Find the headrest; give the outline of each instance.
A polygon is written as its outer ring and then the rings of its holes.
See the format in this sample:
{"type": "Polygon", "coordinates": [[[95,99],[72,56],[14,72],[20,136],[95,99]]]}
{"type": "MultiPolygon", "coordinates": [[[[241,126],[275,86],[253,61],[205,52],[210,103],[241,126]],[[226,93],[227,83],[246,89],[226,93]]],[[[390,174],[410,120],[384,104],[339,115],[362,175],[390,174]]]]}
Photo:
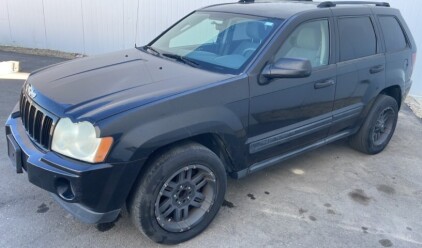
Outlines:
{"type": "Polygon", "coordinates": [[[319,30],[320,29],[309,27],[303,27],[299,32],[297,36],[296,43],[296,47],[313,50],[319,49],[320,48],[321,38],[321,34],[319,30]]]}
{"type": "Polygon", "coordinates": [[[247,34],[252,40],[256,41],[260,41],[264,39],[266,33],[265,26],[263,23],[259,22],[250,22],[247,24],[247,28],[246,30],[247,34]]]}

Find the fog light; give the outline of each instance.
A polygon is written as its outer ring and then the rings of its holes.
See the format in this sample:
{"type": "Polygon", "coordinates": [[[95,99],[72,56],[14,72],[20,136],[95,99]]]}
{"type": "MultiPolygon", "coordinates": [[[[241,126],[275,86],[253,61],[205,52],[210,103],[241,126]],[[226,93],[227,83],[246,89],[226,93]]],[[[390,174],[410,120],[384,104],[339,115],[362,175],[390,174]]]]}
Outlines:
{"type": "Polygon", "coordinates": [[[58,180],[57,178],[55,185],[57,193],[62,199],[67,201],[71,201],[75,199],[75,195],[72,188],[70,183],[69,180],[63,178],[59,178],[58,180]]]}

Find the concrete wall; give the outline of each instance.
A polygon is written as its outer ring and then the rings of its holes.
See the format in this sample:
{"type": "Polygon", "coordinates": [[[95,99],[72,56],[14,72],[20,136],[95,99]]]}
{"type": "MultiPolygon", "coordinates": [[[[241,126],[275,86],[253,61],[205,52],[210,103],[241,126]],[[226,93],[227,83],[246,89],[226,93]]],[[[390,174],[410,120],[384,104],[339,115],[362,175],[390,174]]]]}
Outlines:
{"type": "MultiPolygon", "coordinates": [[[[145,44],[173,23],[191,11],[204,6],[217,3],[230,2],[229,0],[102,0],[0,0],[0,45],[5,45],[55,50],[93,55],[132,47],[136,44],[145,44]]],[[[414,34],[418,47],[422,49],[422,28],[418,27],[418,12],[422,7],[422,0],[389,0],[392,6],[401,10],[414,34]]],[[[412,94],[422,96],[422,54],[414,74],[415,84],[412,90],[412,94]]]]}

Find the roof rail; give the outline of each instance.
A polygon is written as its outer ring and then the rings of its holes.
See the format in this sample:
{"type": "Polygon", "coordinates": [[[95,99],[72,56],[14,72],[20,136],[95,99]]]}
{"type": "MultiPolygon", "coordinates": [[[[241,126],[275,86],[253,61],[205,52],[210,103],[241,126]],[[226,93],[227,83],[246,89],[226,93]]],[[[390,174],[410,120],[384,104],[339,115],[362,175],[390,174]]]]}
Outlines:
{"type": "MultiPolygon", "coordinates": [[[[239,0],[238,3],[253,3],[256,1],[254,0],[239,0]]],[[[314,0],[289,0],[292,1],[299,1],[310,2],[314,0]]],[[[284,2],[287,0],[280,0],[280,2],[284,2]]],[[[264,2],[266,1],[262,1],[260,2],[264,2]]]]}
{"type": "Polygon", "coordinates": [[[334,7],[338,5],[351,4],[370,4],[381,7],[390,7],[390,4],[386,2],[378,2],[360,1],[325,1],[327,2],[322,2],[317,6],[320,8],[325,8],[334,7]]]}

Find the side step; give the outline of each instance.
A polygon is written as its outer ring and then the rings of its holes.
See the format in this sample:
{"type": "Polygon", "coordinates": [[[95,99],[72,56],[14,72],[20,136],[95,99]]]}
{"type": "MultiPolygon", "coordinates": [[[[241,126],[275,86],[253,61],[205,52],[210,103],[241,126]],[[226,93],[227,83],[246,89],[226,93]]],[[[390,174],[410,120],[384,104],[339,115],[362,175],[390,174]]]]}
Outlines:
{"type": "Polygon", "coordinates": [[[350,136],[353,132],[352,130],[348,130],[329,137],[325,139],[319,141],[310,145],[294,151],[275,157],[256,163],[252,165],[247,169],[238,172],[232,173],[232,176],[237,179],[244,177],[248,175],[259,171],[271,166],[276,165],[284,161],[297,156],[304,153],[318,148],[325,145],[336,141],[344,138],[350,136]]]}

